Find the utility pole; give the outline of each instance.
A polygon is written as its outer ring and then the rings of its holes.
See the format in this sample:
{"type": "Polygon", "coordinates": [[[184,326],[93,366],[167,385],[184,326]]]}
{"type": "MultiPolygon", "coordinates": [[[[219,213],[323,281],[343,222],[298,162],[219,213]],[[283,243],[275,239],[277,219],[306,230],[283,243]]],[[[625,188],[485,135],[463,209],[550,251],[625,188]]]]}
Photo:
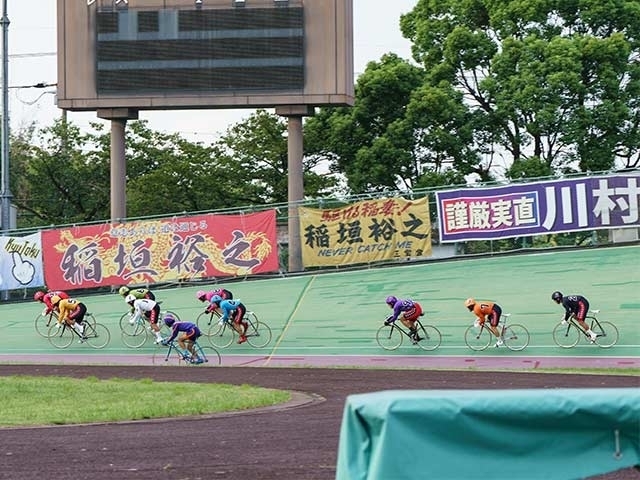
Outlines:
{"type": "MultiPolygon", "coordinates": [[[[9,105],[8,88],[9,84],[8,73],[8,34],[9,20],[7,14],[7,0],[3,0],[2,17],[0,21],[2,28],[2,72],[1,76],[2,90],[2,115],[0,133],[1,139],[0,180],[1,184],[0,201],[0,210],[1,228],[3,233],[8,232],[11,228],[10,222],[11,204],[12,195],[10,191],[9,172],[9,105]]],[[[9,291],[5,289],[1,292],[3,300],[8,300],[9,296],[9,291]]]]}
{"type": "Polygon", "coordinates": [[[10,141],[9,128],[9,98],[8,93],[9,89],[8,66],[8,28],[10,23],[7,14],[7,0],[3,0],[2,17],[0,21],[2,29],[2,117],[0,133],[1,133],[1,186],[0,198],[1,202],[1,219],[2,233],[11,230],[10,219],[12,194],[10,190],[9,161],[9,145],[10,141]]]}

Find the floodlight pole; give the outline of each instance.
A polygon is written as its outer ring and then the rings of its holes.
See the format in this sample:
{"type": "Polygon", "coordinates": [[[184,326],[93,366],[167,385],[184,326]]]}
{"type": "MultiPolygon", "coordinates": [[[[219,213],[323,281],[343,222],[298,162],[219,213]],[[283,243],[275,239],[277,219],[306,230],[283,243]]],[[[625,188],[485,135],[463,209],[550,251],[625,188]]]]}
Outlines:
{"type": "Polygon", "coordinates": [[[300,235],[299,205],[304,198],[303,167],[303,117],[314,115],[314,107],[309,105],[276,106],[276,114],[287,118],[288,124],[288,247],[288,272],[301,272],[304,268],[302,260],[302,245],[300,235]]]}
{"type": "Polygon", "coordinates": [[[11,230],[10,220],[11,204],[12,195],[10,191],[9,162],[9,125],[8,69],[8,34],[9,20],[7,14],[7,0],[3,0],[2,18],[0,22],[2,26],[2,107],[1,136],[1,180],[0,204],[1,212],[1,223],[2,233],[11,230]]]}

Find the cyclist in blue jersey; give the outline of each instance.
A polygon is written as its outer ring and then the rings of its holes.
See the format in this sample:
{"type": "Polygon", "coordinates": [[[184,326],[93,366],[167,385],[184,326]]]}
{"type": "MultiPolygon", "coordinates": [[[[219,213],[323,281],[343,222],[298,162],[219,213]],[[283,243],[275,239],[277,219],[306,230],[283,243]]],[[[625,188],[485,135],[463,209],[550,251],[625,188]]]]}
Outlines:
{"type": "Polygon", "coordinates": [[[221,316],[220,322],[231,321],[234,328],[239,333],[239,339],[237,343],[241,344],[247,341],[246,332],[249,324],[244,319],[247,310],[244,304],[238,300],[224,300],[220,295],[214,295],[210,301],[211,306],[212,306],[220,312],[221,316]]]}
{"type": "Polygon", "coordinates": [[[166,346],[172,341],[176,339],[182,351],[188,351],[191,355],[188,360],[192,363],[196,364],[203,363],[203,359],[199,357],[195,351],[195,341],[202,335],[197,325],[191,322],[181,321],[177,321],[175,317],[171,314],[166,314],[163,319],[166,326],[172,329],[172,334],[161,342],[166,346]]]}

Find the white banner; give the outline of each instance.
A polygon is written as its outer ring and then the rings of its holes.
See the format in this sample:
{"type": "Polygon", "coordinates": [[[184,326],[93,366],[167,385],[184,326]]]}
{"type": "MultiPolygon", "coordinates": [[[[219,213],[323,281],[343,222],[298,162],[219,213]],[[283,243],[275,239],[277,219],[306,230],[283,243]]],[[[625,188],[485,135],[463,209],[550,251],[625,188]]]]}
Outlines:
{"type": "Polygon", "coordinates": [[[43,266],[41,242],[41,233],[20,237],[4,236],[0,238],[0,290],[11,290],[29,287],[37,287],[44,286],[43,266]]]}

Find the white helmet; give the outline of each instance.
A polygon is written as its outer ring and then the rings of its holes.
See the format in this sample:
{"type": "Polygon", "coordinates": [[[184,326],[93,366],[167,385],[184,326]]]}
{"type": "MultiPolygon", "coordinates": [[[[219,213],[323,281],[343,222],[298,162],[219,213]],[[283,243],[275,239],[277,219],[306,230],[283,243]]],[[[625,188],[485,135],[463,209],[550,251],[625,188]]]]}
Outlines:
{"type": "Polygon", "coordinates": [[[128,303],[134,302],[137,298],[132,294],[130,294],[125,297],[125,302],[128,303]]]}

